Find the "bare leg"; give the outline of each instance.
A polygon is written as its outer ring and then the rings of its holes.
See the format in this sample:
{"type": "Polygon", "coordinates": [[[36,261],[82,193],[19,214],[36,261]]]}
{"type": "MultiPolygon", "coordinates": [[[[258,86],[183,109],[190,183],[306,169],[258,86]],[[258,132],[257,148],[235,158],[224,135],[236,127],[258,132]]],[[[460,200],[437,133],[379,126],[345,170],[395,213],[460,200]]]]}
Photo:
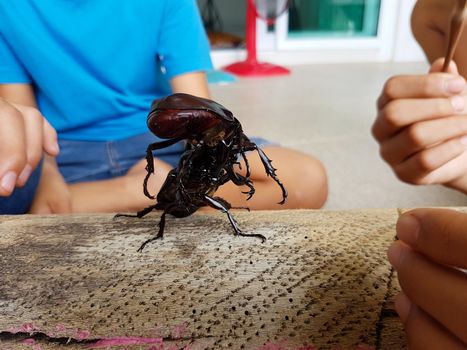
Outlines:
{"type": "Polygon", "coordinates": [[[247,155],[250,165],[251,171],[251,179],[256,191],[255,196],[247,202],[245,196],[240,192],[245,190],[246,186],[240,187],[231,182],[229,182],[219,188],[215,195],[224,198],[235,206],[243,206],[247,205],[252,209],[284,209],[307,208],[317,209],[323,206],[327,197],[327,177],[323,166],[320,161],[313,157],[300,152],[282,147],[271,146],[264,148],[264,152],[271,159],[273,164],[277,169],[277,176],[283,183],[288,192],[288,199],[284,205],[276,204],[282,199],[282,192],[280,188],[274,180],[266,174],[263,164],[261,160],[256,152],[249,152],[247,155]]]}
{"type": "MultiPolygon", "coordinates": [[[[248,207],[252,209],[282,209],[305,208],[320,208],[325,202],[327,195],[327,181],[325,172],[323,167],[317,159],[294,150],[281,147],[266,147],[264,151],[277,169],[277,176],[284,184],[289,193],[288,200],[283,206],[277,204],[282,195],[280,188],[265,172],[262,162],[256,153],[249,151],[248,157],[252,174],[251,179],[256,190],[256,195],[247,202],[245,195],[240,191],[248,191],[247,186],[238,187],[230,181],[218,189],[216,195],[226,199],[236,207],[248,207]]],[[[154,204],[154,201],[145,197],[142,191],[143,181],[147,173],[145,169],[146,160],[142,160],[124,176],[109,180],[81,183],[70,185],[73,212],[135,212],[154,204]]],[[[156,158],[154,161],[155,175],[150,177],[148,187],[151,193],[157,193],[165,179],[171,167],[156,158]]],[[[242,169],[235,170],[241,173],[247,167],[243,165],[242,169]]]]}
{"type": "MultiPolygon", "coordinates": [[[[108,180],[80,183],[69,185],[72,201],[72,211],[76,213],[95,212],[135,212],[154,204],[154,200],[148,199],[143,192],[143,182],[147,172],[145,169],[146,164],[146,160],[144,159],[139,162],[124,176],[117,178],[108,180]]],[[[155,175],[149,178],[148,189],[151,193],[157,193],[165,180],[171,168],[169,164],[154,158],[155,175]]]]}

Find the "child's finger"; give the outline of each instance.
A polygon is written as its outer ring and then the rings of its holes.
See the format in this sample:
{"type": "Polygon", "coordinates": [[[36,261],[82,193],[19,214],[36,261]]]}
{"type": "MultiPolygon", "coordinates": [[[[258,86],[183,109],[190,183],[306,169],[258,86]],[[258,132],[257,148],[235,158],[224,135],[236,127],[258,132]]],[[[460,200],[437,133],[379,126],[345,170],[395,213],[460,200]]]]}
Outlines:
{"type": "Polygon", "coordinates": [[[392,166],[402,162],[412,155],[423,150],[448,140],[465,137],[464,141],[467,145],[467,116],[450,116],[443,119],[437,119],[429,120],[411,125],[405,128],[396,135],[381,142],[380,153],[383,159],[392,166]]]}
{"type": "Polygon", "coordinates": [[[422,181],[429,174],[440,168],[452,160],[458,157],[467,150],[467,146],[463,138],[455,138],[417,153],[412,156],[403,162],[394,166],[394,170],[397,176],[403,181],[415,184],[429,184],[422,181]]]}
{"type": "Polygon", "coordinates": [[[392,101],[379,111],[373,127],[373,134],[379,142],[394,135],[402,128],[415,123],[427,120],[445,117],[463,113],[466,108],[465,96],[456,95],[449,98],[411,99],[400,99],[392,101]]]}
{"type": "Polygon", "coordinates": [[[401,293],[396,299],[395,306],[404,325],[407,337],[407,342],[410,349],[415,350],[443,349],[450,350],[465,349],[465,344],[462,344],[458,339],[453,336],[442,326],[422,310],[412,304],[405,294],[401,293]]]}
{"type": "Polygon", "coordinates": [[[467,89],[467,85],[465,79],[461,76],[444,73],[435,73],[437,74],[398,76],[394,77],[388,80],[385,85],[381,96],[378,102],[378,108],[380,109],[386,105],[389,102],[396,99],[417,98],[428,98],[447,97],[462,93],[467,89]]]}
{"type": "Polygon", "coordinates": [[[33,170],[34,170],[42,157],[42,139],[43,117],[36,109],[30,108],[22,108],[21,112],[23,117],[26,136],[26,141],[27,163],[18,178],[17,186],[22,186],[26,183],[33,170]]]}
{"type": "Polygon", "coordinates": [[[24,132],[24,123],[21,115],[14,107],[7,105],[3,105],[2,111],[0,117],[1,122],[3,126],[0,129],[0,139],[2,143],[0,150],[0,196],[9,196],[13,191],[16,185],[19,174],[21,173],[25,166],[27,161],[26,146],[26,136],[24,132]]]}
{"type": "Polygon", "coordinates": [[[49,123],[44,117],[43,120],[43,147],[46,152],[50,155],[53,156],[57,156],[59,153],[59,146],[57,140],[57,135],[56,131],[49,123]]]}
{"type": "Polygon", "coordinates": [[[388,258],[397,271],[399,282],[401,287],[404,292],[413,303],[421,308],[461,340],[467,343],[467,304],[465,297],[467,294],[467,276],[464,272],[432,262],[417,252],[413,250],[403,242],[397,241],[392,244],[388,251],[388,258]]]}
{"type": "Polygon", "coordinates": [[[401,240],[412,246],[412,248],[433,260],[449,266],[454,266],[467,269],[467,214],[458,212],[452,210],[434,209],[418,209],[409,212],[400,217],[397,226],[398,235],[401,240]]]}
{"type": "Polygon", "coordinates": [[[59,149],[57,141],[57,134],[55,130],[38,110],[27,106],[15,105],[15,106],[22,114],[26,123],[26,127],[28,127],[28,138],[34,139],[34,147],[30,149],[39,149],[42,156],[42,150],[46,151],[50,156],[55,156],[59,153],[59,149]]]}

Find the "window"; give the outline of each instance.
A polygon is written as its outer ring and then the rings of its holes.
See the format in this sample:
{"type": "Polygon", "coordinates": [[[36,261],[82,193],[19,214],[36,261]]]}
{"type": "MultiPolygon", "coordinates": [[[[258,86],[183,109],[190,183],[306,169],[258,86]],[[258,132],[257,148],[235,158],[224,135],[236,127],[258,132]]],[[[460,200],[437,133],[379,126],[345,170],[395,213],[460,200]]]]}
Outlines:
{"type": "Polygon", "coordinates": [[[379,14],[380,10],[380,0],[294,0],[291,4],[289,15],[288,38],[313,37],[328,37],[333,38],[338,37],[342,38],[349,37],[373,37],[377,35],[379,14]]]}

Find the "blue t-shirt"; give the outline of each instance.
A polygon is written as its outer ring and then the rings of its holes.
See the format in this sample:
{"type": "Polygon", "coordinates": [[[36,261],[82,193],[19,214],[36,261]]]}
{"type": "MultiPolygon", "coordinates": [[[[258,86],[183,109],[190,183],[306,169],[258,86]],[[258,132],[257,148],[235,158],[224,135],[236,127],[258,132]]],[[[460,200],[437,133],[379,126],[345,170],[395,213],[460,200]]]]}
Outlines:
{"type": "Polygon", "coordinates": [[[195,0],[0,0],[0,84],[11,83],[31,83],[34,87],[39,108],[46,118],[57,130],[60,138],[76,140],[116,140],[132,136],[147,131],[146,118],[152,100],[170,93],[167,81],[180,74],[210,69],[209,44],[203,28],[195,0]]]}

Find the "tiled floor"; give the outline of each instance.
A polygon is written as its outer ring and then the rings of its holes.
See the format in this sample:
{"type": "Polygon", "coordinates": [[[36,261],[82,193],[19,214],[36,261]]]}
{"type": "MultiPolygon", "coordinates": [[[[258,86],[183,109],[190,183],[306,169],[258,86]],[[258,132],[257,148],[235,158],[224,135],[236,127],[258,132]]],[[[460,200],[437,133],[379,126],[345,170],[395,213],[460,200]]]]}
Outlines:
{"type": "Polygon", "coordinates": [[[212,85],[213,98],[232,110],[241,122],[247,135],[261,136],[279,142],[285,146],[298,149],[315,155],[323,161],[328,171],[330,189],[330,193],[326,208],[333,209],[432,206],[467,206],[467,196],[438,186],[424,187],[417,187],[404,184],[398,181],[389,168],[379,157],[378,148],[370,133],[371,125],[375,116],[375,102],[386,79],[394,74],[419,73],[427,71],[427,66],[423,63],[411,63],[409,64],[360,64],[300,66],[292,67],[292,74],[286,77],[242,79],[232,85],[212,85]]]}

